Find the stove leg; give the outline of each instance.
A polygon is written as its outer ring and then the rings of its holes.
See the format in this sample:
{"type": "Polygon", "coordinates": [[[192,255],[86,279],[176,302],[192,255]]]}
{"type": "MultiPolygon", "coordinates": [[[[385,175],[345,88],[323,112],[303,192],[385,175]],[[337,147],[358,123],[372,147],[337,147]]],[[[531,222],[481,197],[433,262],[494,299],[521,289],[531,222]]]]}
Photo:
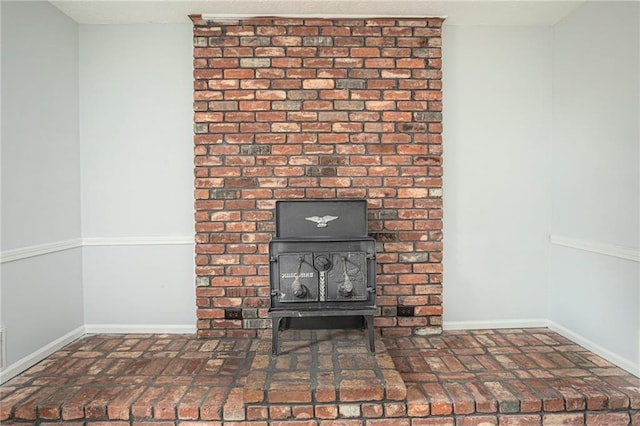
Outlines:
{"type": "Polygon", "coordinates": [[[364,315],[365,322],[367,323],[368,336],[369,350],[371,353],[375,353],[375,339],[373,323],[374,322],[373,317],[374,319],[373,315],[364,315]]]}
{"type": "Polygon", "coordinates": [[[279,340],[278,336],[282,317],[273,317],[272,320],[272,354],[274,355],[278,355],[279,349],[279,340]]]}

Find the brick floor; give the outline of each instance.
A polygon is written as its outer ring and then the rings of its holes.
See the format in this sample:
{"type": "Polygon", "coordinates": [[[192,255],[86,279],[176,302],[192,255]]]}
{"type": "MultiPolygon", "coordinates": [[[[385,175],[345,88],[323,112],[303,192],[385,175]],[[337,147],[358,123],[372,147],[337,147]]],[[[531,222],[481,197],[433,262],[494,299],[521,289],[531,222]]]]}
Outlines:
{"type": "MultiPolygon", "coordinates": [[[[449,331],[437,336],[392,338],[385,340],[389,352],[408,389],[407,412],[410,417],[435,417],[444,424],[564,425],[585,424],[620,425],[638,424],[640,404],[640,379],[632,375],[548,329],[508,329],[503,330],[449,331]]],[[[425,423],[413,421],[414,425],[431,423],[425,419],[425,423]]]]}
{"type": "Polygon", "coordinates": [[[282,350],[278,357],[271,356],[270,343],[265,341],[258,348],[244,388],[243,398],[248,410],[257,413],[265,413],[259,407],[274,408],[278,403],[289,407],[294,403],[309,406],[309,417],[313,417],[318,405],[322,405],[323,415],[328,416],[328,406],[332,404],[392,401],[405,403],[407,391],[405,385],[381,339],[376,339],[376,354],[369,353],[366,342],[361,333],[341,330],[289,330],[281,332],[282,350]]]}
{"type": "Polygon", "coordinates": [[[451,331],[435,336],[376,339],[376,355],[368,354],[364,334],[359,331],[287,331],[281,333],[281,356],[270,356],[270,339],[228,339],[200,340],[190,335],[93,335],[80,339],[0,387],[0,420],[3,424],[130,425],[218,425],[225,424],[318,425],[418,426],[425,425],[640,425],[640,380],[548,329],[511,329],[507,330],[451,331]]]}

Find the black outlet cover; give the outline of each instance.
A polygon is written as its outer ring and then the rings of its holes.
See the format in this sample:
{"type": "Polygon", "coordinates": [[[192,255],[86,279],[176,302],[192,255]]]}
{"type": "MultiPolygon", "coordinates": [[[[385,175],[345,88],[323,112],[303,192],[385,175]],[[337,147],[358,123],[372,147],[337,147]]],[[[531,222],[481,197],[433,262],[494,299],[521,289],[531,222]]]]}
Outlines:
{"type": "Polygon", "coordinates": [[[225,319],[232,320],[241,320],[243,317],[241,308],[226,308],[225,311],[225,319]]]}
{"type": "Polygon", "coordinates": [[[414,306],[398,306],[397,309],[397,316],[406,317],[413,317],[415,314],[414,306]]]}

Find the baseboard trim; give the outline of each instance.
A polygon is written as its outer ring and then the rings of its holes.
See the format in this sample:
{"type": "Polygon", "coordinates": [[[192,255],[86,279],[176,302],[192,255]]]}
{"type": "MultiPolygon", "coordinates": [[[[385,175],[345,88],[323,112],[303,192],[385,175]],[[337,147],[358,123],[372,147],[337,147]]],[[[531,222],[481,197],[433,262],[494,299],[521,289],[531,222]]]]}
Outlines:
{"type": "Polygon", "coordinates": [[[574,332],[563,326],[553,321],[549,320],[548,323],[548,328],[557,333],[603,358],[615,365],[640,378],[640,364],[637,364],[608,350],[596,343],[579,334],[574,332]]]}
{"type": "Polygon", "coordinates": [[[43,360],[55,352],[61,349],[68,344],[85,335],[85,326],[81,326],[53,341],[32,353],[24,357],[1,371],[0,372],[0,384],[4,383],[14,377],[43,360]]]}
{"type": "Polygon", "coordinates": [[[162,324],[146,325],[124,324],[87,324],[76,329],[55,340],[12,364],[0,371],[0,384],[4,383],[40,362],[55,352],[72,342],[88,334],[196,334],[196,325],[180,325],[162,324]]]}
{"type": "Polygon", "coordinates": [[[621,368],[640,378],[640,365],[633,362],[610,351],[583,336],[568,329],[553,321],[545,319],[524,319],[522,320],[468,321],[444,321],[443,326],[443,330],[463,330],[486,329],[530,328],[548,328],[566,338],[621,368]]]}
{"type": "Polygon", "coordinates": [[[6,263],[29,258],[62,251],[82,247],[82,239],[78,238],[76,239],[65,240],[42,244],[29,246],[21,248],[2,251],[0,253],[0,263],[6,263]]]}
{"type": "MultiPolygon", "coordinates": [[[[151,325],[125,324],[88,324],[79,327],[30,354],[0,371],[0,384],[4,383],[36,364],[68,344],[87,334],[196,334],[196,325],[155,324],[151,325]]],[[[521,320],[469,321],[444,321],[443,330],[501,329],[516,328],[548,328],[634,375],[640,377],[640,364],[635,363],[604,348],[581,335],[570,330],[550,320],[542,319],[525,319],[521,320]]]]}
{"type": "Polygon", "coordinates": [[[85,324],[85,330],[86,334],[195,334],[197,330],[195,325],[183,325],[161,324],[144,325],[136,324],[85,324]]]}
{"type": "Polygon", "coordinates": [[[544,319],[518,319],[514,320],[499,320],[477,321],[443,321],[443,330],[462,330],[485,329],[497,329],[520,328],[544,328],[548,327],[548,321],[544,319]]]}
{"type": "Polygon", "coordinates": [[[550,241],[554,244],[566,247],[600,254],[638,262],[640,262],[640,249],[620,246],[590,241],[581,240],[557,235],[550,235],[550,241]]]}
{"type": "Polygon", "coordinates": [[[190,235],[175,236],[121,237],[91,237],[57,241],[49,243],[34,245],[10,250],[0,251],[0,264],[29,258],[86,246],[139,246],[154,245],[158,246],[165,245],[194,245],[194,237],[190,235]]]}

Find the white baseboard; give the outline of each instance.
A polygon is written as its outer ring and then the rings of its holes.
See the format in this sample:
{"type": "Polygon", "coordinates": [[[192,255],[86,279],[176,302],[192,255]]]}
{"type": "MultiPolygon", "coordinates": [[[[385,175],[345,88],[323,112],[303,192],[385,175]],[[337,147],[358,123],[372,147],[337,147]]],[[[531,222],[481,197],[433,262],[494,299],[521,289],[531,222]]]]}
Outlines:
{"type": "MultiPolygon", "coordinates": [[[[158,324],[150,325],[128,324],[87,324],[68,333],[0,371],[0,385],[21,373],[70,343],[87,334],[196,334],[196,325],[184,325],[158,324]]],[[[522,320],[468,321],[444,321],[443,328],[447,330],[496,329],[519,328],[548,328],[552,330],[636,376],[640,377],[640,365],[633,362],[610,351],[582,336],[552,321],[544,319],[524,319],[522,320]]]]}
{"type": "Polygon", "coordinates": [[[477,321],[443,321],[443,330],[462,330],[485,329],[497,329],[520,328],[544,328],[548,327],[548,321],[545,319],[519,319],[515,320],[499,320],[477,321]]]}
{"type": "Polygon", "coordinates": [[[0,370],[0,384],[4,383],[40,362],[55,352],[61,349],[68,344],[87,334],[196,334],[196,325],[140,325],[118,324],[87,324],[76,329],[70,332],[28,355],[4,369],[0,370]]]}
{"type": "Polygon", "coordinates": [[[195,334],[197,330],[195,325],[183,325],[161,324],[153,324],[149,325],[139,324],[86,324],[84,328],[87,334],[195,334]]]}
{"type": "Polygon", "coordinates": [[[84,326],[81,326],[57,339],[34,352],[24,357],[1,371],[0,372],[0,384],[1,384],[16,376],[29,368],[35,365],[44,359],[65,346],[81,337],[85,334],[85,330],[84,326]]]}
{"type": "Polygon", "coordinates": [[[466,321],[444,321],[443,326],[443,330],[463,330],[486,329],[528,328],[548,328],[619,367],[640,378],[640,363],[635,363],[608,350],[603,347],[579,334],[572,331],[550,320],[544,319],[524,319],[522,320],[466,321]]]}
{"type": "Polygon", "coordinates": [[[634,375],[640,378],[640,364],[635,363],[608,350],[581,335],[570,330],[548,319],[548,328],[599,356],[634,375]]]}

